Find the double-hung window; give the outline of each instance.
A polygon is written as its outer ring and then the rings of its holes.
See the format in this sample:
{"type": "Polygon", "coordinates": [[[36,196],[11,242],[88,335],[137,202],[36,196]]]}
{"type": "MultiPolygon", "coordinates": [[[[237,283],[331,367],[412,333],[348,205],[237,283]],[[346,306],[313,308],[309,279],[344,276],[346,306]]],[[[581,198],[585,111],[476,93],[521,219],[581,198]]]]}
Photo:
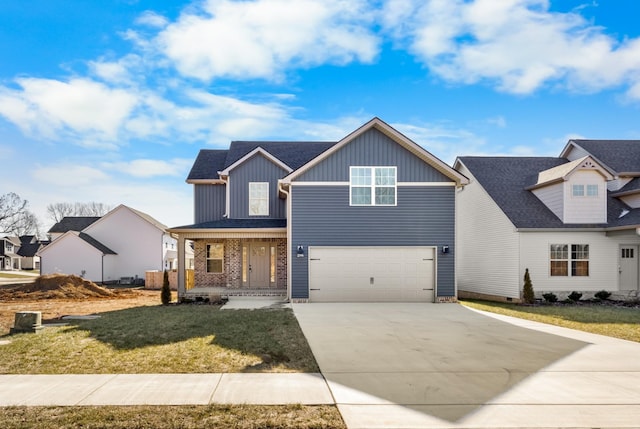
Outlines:
{"type": "Polygon", "coordinates": [[[397,167],[366,167],[354,166],[350,168],[350,205],[355,206],[396,206],[396,201],[397,167]]]}
{"type": "Polygon", "coordinates": [[[570,276],[574,277],[581,276],[589,276],[589,244],[550,244],[550,276],[570,276]]]}
{"type": "Polygon", "coordinates": [[[206,249],[206,273],[216,273],[218,274],[223,273],[224,247],[223,243],[217,243],[213,244],[207,244],[206,249]]]}
{"type": "Polygon", "coordinates": [[[249,216],[269,216],[269,182],[249,182],[249,216]]]}

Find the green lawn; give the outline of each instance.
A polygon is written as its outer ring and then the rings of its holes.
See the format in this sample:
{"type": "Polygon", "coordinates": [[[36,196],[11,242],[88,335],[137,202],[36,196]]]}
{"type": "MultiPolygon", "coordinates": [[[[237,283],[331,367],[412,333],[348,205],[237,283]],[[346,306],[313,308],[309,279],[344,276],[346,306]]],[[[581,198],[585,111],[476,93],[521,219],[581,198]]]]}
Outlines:
{"type": "Polygon", "coordinates": [[[152,428],[156,429],[215,428],[253,429],[260,428],[304,429],[335,428],[346,428],[336,406],[308,406],[294,405],[286,406],[210,405],[208,406],[141,406],[119,407],[104,406],[100,407],[14,407],[0,408],[0,421],[3,429],[35,428],[44,429],[70,428],[107,429],[133,429],[152,428]]]}
{"type": "Polygon", "coordinates": [[[640,342],[640,309],[594,304],[566,305],[550,305],[528,306],[515,304],[468,300],[463,300],[461,304],[476,309],[559,326],[633,341],[640,342]]]}
{"type": "Polygon", "coordinates": [[[11,374],[118,373],[223,373],[236,372],[319,372],[318,367],[292,311],[288,309],[224,310],[212,305],[184,305],[140,307],[104,313],[97,320],[75,321],[67,326],[43,329],[39,334],[23,334],[3,337],[11,343],[0,346],[0,373],[11,374]]]}

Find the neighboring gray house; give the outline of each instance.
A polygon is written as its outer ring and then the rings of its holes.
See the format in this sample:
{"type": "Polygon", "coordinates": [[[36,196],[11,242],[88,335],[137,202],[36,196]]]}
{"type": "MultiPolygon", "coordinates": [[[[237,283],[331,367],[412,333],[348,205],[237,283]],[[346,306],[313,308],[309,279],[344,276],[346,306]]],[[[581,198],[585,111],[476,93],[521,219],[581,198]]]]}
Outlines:
{"type": "Polygon", "coordinates": [[[459,295],[517,300],[521,297],[524,272],[528,267],[536,293],[553,292],[562,298],[572,291],[582,292],[586,298],[601,290],[612,292],[619,297],[637,296],[639,288],[640,216],[640,141],[570,140],[559,157],[459,157],[454,167],[469,179],[471,183],[458,193],[458,268],[457,272],[459,295]]]}
{"type": "Polygon", "coordinates": [[[179,262],[179,297],[204,296],[210,293],[232,294],[281,292],[294,301],[448,301],[456,298],[455,267],[455,190],[468,182],[466,178],[378,118],[374,118],[338,142],[232,142],[228,150],[201,150],[186,182],[194,185],[195,224],[169,229],[178,236],[179,259],[187,239],[195,242],[195,288],[185,289],[184,263],[179,262]]]}

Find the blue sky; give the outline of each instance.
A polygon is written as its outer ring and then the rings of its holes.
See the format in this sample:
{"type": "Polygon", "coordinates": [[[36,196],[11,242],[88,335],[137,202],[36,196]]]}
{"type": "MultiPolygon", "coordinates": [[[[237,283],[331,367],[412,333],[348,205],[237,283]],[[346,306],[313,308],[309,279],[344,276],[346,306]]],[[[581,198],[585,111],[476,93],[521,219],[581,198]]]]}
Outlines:
{"type": "Polygon", "coordinates": [[[226,148],[231,140],[338,140],[376,115],[449,164],[461,155],[558,155],[569,138],[640,139],[640,31],[634,19],[640,11],[637,0],[596,1],[492,0],[291,0],[201,0],[104,0],[5,0],[0,3],[0,149],[3,175],[0,193],[15,192],[28,201],[46,229],[52,226],[44,211],[48,203],[95,201],[111,205],[128,204],[171,226],[192,223],[192,189],[184,181],[199,148],[226,148]]]}

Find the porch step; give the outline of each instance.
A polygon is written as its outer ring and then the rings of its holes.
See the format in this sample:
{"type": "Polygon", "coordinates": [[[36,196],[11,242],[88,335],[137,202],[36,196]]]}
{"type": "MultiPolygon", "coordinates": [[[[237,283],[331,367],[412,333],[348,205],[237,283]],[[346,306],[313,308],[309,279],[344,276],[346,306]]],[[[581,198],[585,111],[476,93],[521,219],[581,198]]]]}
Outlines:
{"type": "Polygon", "coordinates": [[[193,298],[198,297],[207,298],[212,295],[219,295],[223,298],[236,297],[269,297],[286,299],[287,295],[286,289],[242,289],[220,288],[214,288],[210,287],[204,288],[200,288],[196,287],[186,291],[186,297],[193,298]]]}

